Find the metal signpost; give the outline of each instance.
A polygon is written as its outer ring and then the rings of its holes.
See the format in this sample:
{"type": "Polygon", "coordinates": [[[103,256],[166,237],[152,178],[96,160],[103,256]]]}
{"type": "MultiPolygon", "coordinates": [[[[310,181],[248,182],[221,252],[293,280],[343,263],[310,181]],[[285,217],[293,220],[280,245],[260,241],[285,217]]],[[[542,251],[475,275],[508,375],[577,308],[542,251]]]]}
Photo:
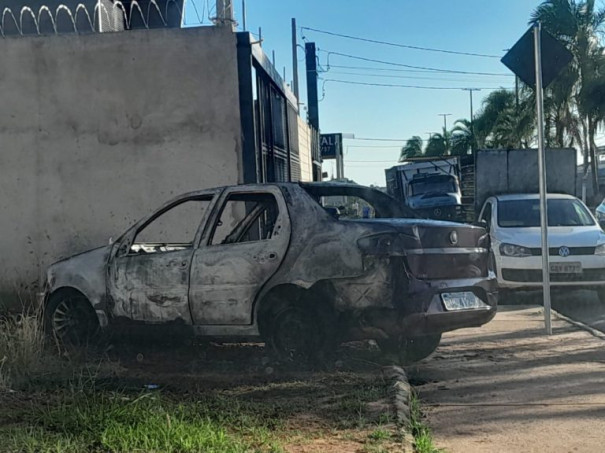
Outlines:
{"type": "Polygon", "coordinates": [[[544,142],[544,115],[542,77],[541,46],[541,26],[540,23],[533,27],[534,35],[535,74],[536,84],[536,101],[538,132],[538,147],[539,157],[538,161],[539,171],[540,216],[541,232],[542,266],[544,315],[546,331],[548,335],[552,335],[551,318],[551,306],[548,235],[547,195],[546,172],[544,142]]]}
{"type": "Polygon", "coordinates": [[[552,335],[551,316],[550,271],[548,239],[547,190],[544,139],[544,119],[543,90],[571,60],[573,56],[564,46],[553,37],[541,29],[541,24],[538,22],[529,30],[522,37],[501,60],[511,70],[524,82],[528,85],[534,87],[536,96],[539,166],[539,183],[541,238],[543,296],[545,328],[548,335],[552,335]]]}

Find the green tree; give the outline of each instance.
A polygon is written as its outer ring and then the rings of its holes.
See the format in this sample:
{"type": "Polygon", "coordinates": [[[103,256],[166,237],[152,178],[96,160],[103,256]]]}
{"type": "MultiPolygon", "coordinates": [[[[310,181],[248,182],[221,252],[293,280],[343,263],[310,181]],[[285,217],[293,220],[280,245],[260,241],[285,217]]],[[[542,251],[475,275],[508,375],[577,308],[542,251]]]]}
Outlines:
{"type": "Polygon", "coordinates": [[[417,136],[413,136],[407,141],[404,147],[402,147],[399,159],[399,162],[403,162],[406,158],[418,157],[422,155],[422,141],[421,137],[417,136]]]}
{"type": "Polygon", "coordinates": [[[534,141],[535,131],[535,98],[532,92],[527,88],[523,88],[518,92],[502,89],[491,92],[483,102],[482,108],[475,118],[473,126],[477,148],[500,148],[509,149],[530,147],[534,141]]]}
{"type": "Polygon", "coordinates": [[[434,157],[448,155],[450,151],[451,147],[451,134],[444,128],[442,133],[436,133],[431,135],[426,146],[425,151],[426,156],[434,157]]]}
{"type": "Polygon", "coordinates": [[[477,144],[473,130],[474,129],[470,121],[465,119],[460,119],[455,122],[451,132],[451,154],[461,156],[469,153],[472,151],[477,149],[477,144]]]}
{"type": "Polygon", "coordinates": [[[532,15],[530,23],[541,22],[543,28],[563,42],[573,55],[572,63],[549,91],[548,95],[552,100],[555,110],[554,119],[551,115],[550,127],[554,128],[555,143],[559,144],[564,143],[564,135],[568,136],[567,142],[575,142],[582,150],[585,169],[591,161],[593,189],[598,193],[598,183],[595,136],[598,129],[605,120],[601,93],[605,87],[603,69],[603,49],[600,38],[605,28],[605,9],[595,7],[595,0],[545,0],[536,9],[532,15]]]}

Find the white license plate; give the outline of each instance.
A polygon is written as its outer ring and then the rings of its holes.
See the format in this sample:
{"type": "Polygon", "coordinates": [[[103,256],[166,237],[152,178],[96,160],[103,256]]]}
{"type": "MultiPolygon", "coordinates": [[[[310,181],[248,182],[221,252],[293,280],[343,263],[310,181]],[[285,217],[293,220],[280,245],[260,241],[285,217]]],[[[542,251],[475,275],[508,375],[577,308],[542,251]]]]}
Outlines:
{"type": "Polygon", "coordinates": [[[550,273],[582,273],[582,266],[580,262],[576,262],[562,263],[556,262],[558,263],[550,263],[550,273]]]}

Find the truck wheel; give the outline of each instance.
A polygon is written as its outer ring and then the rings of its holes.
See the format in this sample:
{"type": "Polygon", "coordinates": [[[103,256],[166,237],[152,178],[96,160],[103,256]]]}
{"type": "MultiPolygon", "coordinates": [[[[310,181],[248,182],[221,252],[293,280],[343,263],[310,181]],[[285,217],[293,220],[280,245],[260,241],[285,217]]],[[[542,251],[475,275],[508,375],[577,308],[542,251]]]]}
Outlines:
{"type": "Polygon", "coordinates": [[[85,346],[91,343],[97,335],[99,330],[99,323],[96,315],[88,299],[80,293],[76,291],[60,291],[51,295],[44,311],[44,328],[46,333],[60,343],[60,345],[67,347],[72,347],[85,346]]]}
{"type": "Polygon", "coordinates": [[[327,310],[321,310],[314,304],[303,300],[282,305],[279,309],[272,313],[267,321],[268,330],[265,335],[265,342],[271,354],[281,362],[306,365],[319,362],[329,358],[334,352],[336,348],[336,343],[333,323],[329,329],[330,323],[333,318],[327,310]]]}
{"type": "Polygon", "coordinates": [[[383,339],[377,341],[384,355],[395,357],[400,365],[410,365],[430,356],[437,348],[441,339],[441,334],[429,335],[413,337],[402,337],[399,339],[383,339]]]}

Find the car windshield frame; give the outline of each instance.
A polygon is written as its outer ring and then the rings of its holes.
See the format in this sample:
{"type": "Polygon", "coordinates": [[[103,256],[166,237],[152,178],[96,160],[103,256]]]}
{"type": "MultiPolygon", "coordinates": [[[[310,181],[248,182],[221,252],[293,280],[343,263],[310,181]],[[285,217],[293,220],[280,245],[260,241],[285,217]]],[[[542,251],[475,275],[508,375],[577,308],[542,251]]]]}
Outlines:
{"type": "MultiPolygon", "coordinates": [[[[540,222],[539,199],[535,198],[529,199],[521,199],[499,200],[497,208],[497,222],[499,227],[504,228],[531,228],[540,227],[540,222]],[[521,213],[527,213],[531,214],[531,219],[527,216],[523,217],[519,215],[521,213]],[[514,217],[513,218],[513,213],[518,214],[514,217]],[[514,220],[518,220],[515,224],[514,220]]],[[[577,199],[567,198],[553,198],[547,200],[548,218],[548,227],[588,227],[597,225],[589,211],[581,201],[577,199]],[[560,211],[563,209],[568,209],[567,214],[572,213],[576,215],[576,221],[564,221],[564,214],[560,211]]]]}

